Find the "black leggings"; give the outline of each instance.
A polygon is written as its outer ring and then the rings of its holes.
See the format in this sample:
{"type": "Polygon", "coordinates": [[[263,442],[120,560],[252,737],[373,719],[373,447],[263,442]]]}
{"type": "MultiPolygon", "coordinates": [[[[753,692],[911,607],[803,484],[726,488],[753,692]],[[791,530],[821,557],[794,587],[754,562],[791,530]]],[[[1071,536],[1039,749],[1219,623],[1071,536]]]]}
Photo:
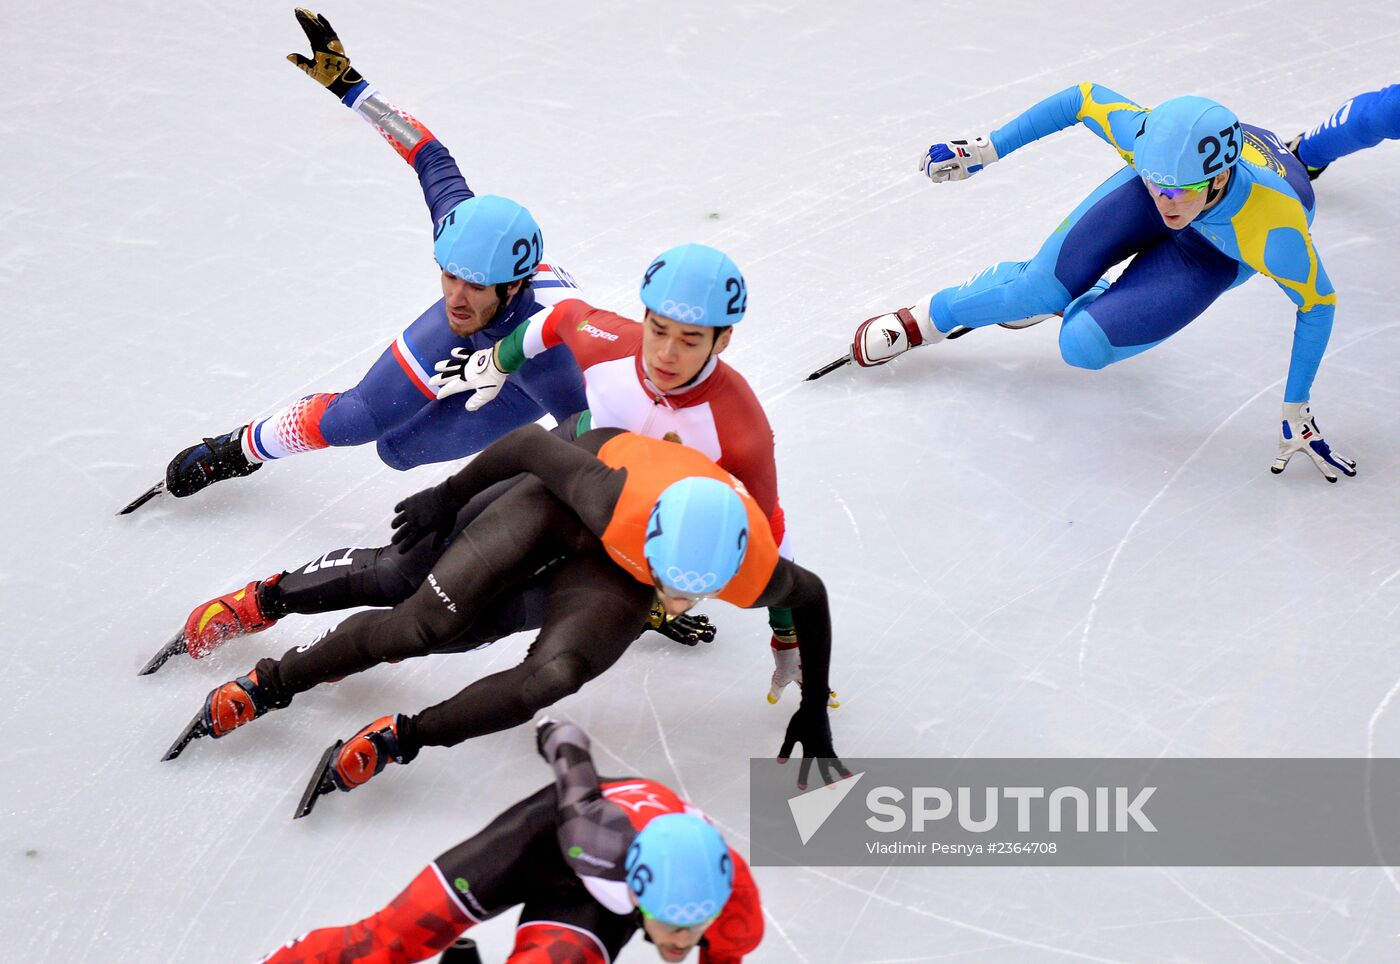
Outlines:
{"type": "MultiPolygon", "coordinates": [[[[266,588],[261,601],[266,616],[278,620],[290,614],[314,614],[364,607],[391,607],[408,599],[425,581],[431,569],[452,543],[434,549],[432,539],[424,539],[404,553],[395,545],[372,548],[347,547],[332,550],[303,566],[284,572],[282,579],[266,588]]],[[[539,578],[522,583],[515,591],[502,594],[490,605],[479,611],[457,640],[455,651],[465,651],[521,631],[538,628],[543,620],[545,579],[539,578]]],[[[458,511],[453,540],[491,504],[525,477],[520,476],[487,489],[458,511]]]]}
{"type": "Polygon", "coordinates": [[[536,712],[574,692],[612,665],[642,631],[654,592],[611,561],[574,513],[552,496],[536,478],[524,478],[482,510],[470,526],[454,539],[414,594],[391,609],[355,613],[317,642],[288,651],[280,660],[264,659],[256,668],[275,705],[285,705],[297,693],[377,665],[434,653],[461,651],[463,635],[496,600],[531,582],[541,583],[543,609],[539,635],[520,665],[477,681],[452,698],[409,718],[400,729],[400,743],[407,760],[423,745],[447,745],[528,722],[536,712]]]}

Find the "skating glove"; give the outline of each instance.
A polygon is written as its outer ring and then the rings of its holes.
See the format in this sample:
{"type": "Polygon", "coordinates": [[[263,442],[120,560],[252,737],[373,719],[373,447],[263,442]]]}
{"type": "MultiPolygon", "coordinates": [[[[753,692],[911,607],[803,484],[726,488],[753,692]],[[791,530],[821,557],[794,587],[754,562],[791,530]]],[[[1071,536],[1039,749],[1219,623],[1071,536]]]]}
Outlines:
{"type": "Polygon", "coordinates": [[[1356,476],[1356,462],[1333,451],[1322,435],[1312,415],[1309,402],[1283,404],[1283,414],[1278,455],[1271,467],[1271,473],[1281,474],[1293,456],[1301,451],[1309,457],[1330,484],[1338,480],[1338,471],[1350,478],[1356,476]]]}
{"type": "Polygon", "coordinates": [[[451,358],[435,363],[435,374],[428,383],[437,390],[437,399],[441,400],[463,391],[475,391],[466,404],[467,411],[476,411],[494,399],[506,383],[509,373],[502,370],[497,361],[494,348],[475,351],[465,347],[452,350],[451,358]]]}
{"type": "Polygon", "coordinates": [[[657,600],[652,606],[646,625],[647,628],[654,630],[672,640],[686,646],[695,646],[702,642],[708,643],[714,641],[716,629],[707,616],[700,614],[684,614],[667,620],[664,607],[657,600]]]}
{"type": "Polygon", "coordinates": [[[288,54],[287,59],[318,83],[330,90],[339,99],[364,79],[353,67],[334,29],[325,17],[305,8],[295,8],[295,16],[310,42],[312,50],[311,59],[299,53],[288,54]]]}
{"type": "MultiPolygon", "coordinates": [[[[787,686],[795,682],[801,691],[802,685],[802,670],[795,629],[789,630],[775,630],[770,642],[770,646],[775,666],[770,682],[770,689],[767,696],[769,704],[777,704],[787,686]]],[[[841,706],[836,690],[832,689],[828,693],[828,708],[835,709],[841,706]]]]}
{"type": "Polygon", "coordinates": [[[396,515],[392,523],[393,530],[392,543],[399,546],[400,553],[407,553],[423,539],[432,535],[434,549],[440,549],[452,535],[460,505],[450,494],[448,482],[418,492],[395,505],[396,515]]]}
{"type": "Polygon", "coordinates": [[[933,143],[920,157],[919,168],[922,173],[935,183],[964,180],[999,159],[995,148],[988,137],[980,136],[970,140],[957,140],[933,143]]]}
{"type": "Polygon", "coordinates": [[[820,775],[824,783],[831,784],[838,776],[842,778],[851,776],[850,772],[836,756],[826,707],[820,703],[803,702],[791,717],[777,758],[780,763],[787,763],[796,744],[801,744],[803,755],[797,781],[798,789],[806,789],[809,784],[810,771],[813,763],[818,763],[820,775]]]}

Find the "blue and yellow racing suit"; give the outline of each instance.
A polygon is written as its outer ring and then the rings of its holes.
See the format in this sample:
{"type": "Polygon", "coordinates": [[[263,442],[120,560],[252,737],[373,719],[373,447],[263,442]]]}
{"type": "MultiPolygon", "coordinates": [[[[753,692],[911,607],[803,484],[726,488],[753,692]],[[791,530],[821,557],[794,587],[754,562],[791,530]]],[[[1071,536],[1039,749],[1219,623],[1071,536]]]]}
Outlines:
{"type": "Polygon", "coordinates": [[[1310,236],[1315,197],[1304,167],[1272,132],[1243,124],[1246,144],[1219,201],[1180,231],[1167,228],[1132,164],[1134,146],[1149,110],[1100,85],[1085,83],[1045,99],[990,135],[1000,158],[1026,144],[1080,122],[1116,150],[1127,166],[1100,185],[1064,220],[1030,261],[997,263],[960,286],[934,293],[929,306],[931,320],[940,331],[1014,321],[1039,314],[1064,313],[1059,342],[1066,363],[1095,370],[1145,351],[1183,328],[1224,292],[1258,272],[1274,280],[1296,306],[1296,323],[1284,401],[1305,402],[1331,333],[1336,297],[1310,236]],[[1131,258],[1131,263],[1112,285],[1100,280],[1106,269],[1131,258]]]}

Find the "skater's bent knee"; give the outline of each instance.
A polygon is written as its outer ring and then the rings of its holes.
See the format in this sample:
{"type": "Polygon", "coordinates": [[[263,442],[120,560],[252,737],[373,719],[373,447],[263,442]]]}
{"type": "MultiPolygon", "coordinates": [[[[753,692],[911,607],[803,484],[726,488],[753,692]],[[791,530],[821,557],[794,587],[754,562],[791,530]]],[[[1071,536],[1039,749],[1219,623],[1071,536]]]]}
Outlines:
{"type": "Polygon", "coordinates": [[[1087,312],[1078,312],[1066,319],[1060,330],[1059,345],[1062,357],[1067,364],[1081,369],[1098,370],[1105,368],[1115,360],[1115,353],[1105,333],[1087,312]]]}
{"type": "Polygon", "coordinates": [[[396,470],[405,471],[424,463],[425,459],[414,454],[403,450],[390,438],[380,438],[376,443],[376,452],[383,463],[387,466],[396,470]]]}
{"type": "Polygon", "coordinates": [[[533,670],[521,688],[521,696],[531,710],[542,709],[579,690],[591,677],[587,662],[577,654],[565,653],[556,656],[533,670]]]}

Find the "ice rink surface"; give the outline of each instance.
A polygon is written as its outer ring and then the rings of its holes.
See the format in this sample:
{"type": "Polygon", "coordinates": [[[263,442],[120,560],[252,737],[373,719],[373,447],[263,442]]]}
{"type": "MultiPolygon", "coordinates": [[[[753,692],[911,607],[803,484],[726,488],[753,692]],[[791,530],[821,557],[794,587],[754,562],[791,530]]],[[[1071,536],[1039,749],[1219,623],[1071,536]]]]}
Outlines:
{"type": "MultiPolygon", "coordinates": [[[[1400,754],[1400,529],[1397,525],[1400,143],[1342,160],[1320,180],[1315,240],[1340,297],[1337,324],[1312,397],[1322,428],[1361,474],[1331,487],[1300,457],[1281,478],[1269,475],[1294,311],[1274,285],[1255,278],[1157,350],[1096,374],[1060,362],[1052,323],[1022,332],[987,329],[872,371],[845,370],[808,385],[802,376],[846,349],[854,324],[1001,260],[1024,258],[1119,161],[1083,128],[1035,144],[967,183],[931,187],[913,168],[929,140],[984,133],[1066,85],[1093,79],[1148,105],[1185,92],[1211,96],[1286,137],[1323,119],[1350,95],[1396,81],[1400,9],[1380,2],[1201,5],[1017,2],[446,4],[341,2],[324,8],[364,75],[441,136],[476,189],[521,199],[545,227],[547,256],[574,272],[594,303],[636,316],[639,273],[658,250],[693,239],[723,247],[745,270],[752,297],[729,355],[762,397],[776,431],[783,496],[800,561],[827,580],[835,614],[836,748],[847,756],[1351,756],[1400,754]]],[[[299,697],[292,709],[164,765],[157,760],[211,687],[331,626],[332,618],[290,618],[269,632],[143,679],[135,671],[199,601],[346,544],[380,545],[397,499],[442,477],[444,467],[387,470],[369,448],[306,455],[184,501],[114,518],[180,448],[310,391],[345,389],[438,293],[429,224],[414,175],[364,124],[282,60],[306,45],[286,3],[7,5],[0,15],[0,74],[10,107],[0,119],[0,303],[8,355],[4,598],[1,958],[18,962],[248,962],[313,926],[350,922],[384,904],[427,862],[549,779],[526,727],[438,750],[293,823],[289,815],[321,748],[386,712],[415,711],[520,658],[527,640],[376,670],[299,697]]],[[[1378,961],[1400,959],[1400,875],[1383,869],[978,869],[758,871],[769,933],[754,961],[1378,961]]],[[[557,708],[590,729],[603,770],[652,775],[686,792],[747,853],[747,757],[775,754],[796,695],[767,706],[768,646],[763,614],[710,605],[720,639],[694,652],[646,635],[615,669],[557,708]]],[[[510,914],[476,930],[490,962],[504,959],[514,923],[510,914]]],[[[657,959],[636,939],[621,960],[657,959]]]]}

